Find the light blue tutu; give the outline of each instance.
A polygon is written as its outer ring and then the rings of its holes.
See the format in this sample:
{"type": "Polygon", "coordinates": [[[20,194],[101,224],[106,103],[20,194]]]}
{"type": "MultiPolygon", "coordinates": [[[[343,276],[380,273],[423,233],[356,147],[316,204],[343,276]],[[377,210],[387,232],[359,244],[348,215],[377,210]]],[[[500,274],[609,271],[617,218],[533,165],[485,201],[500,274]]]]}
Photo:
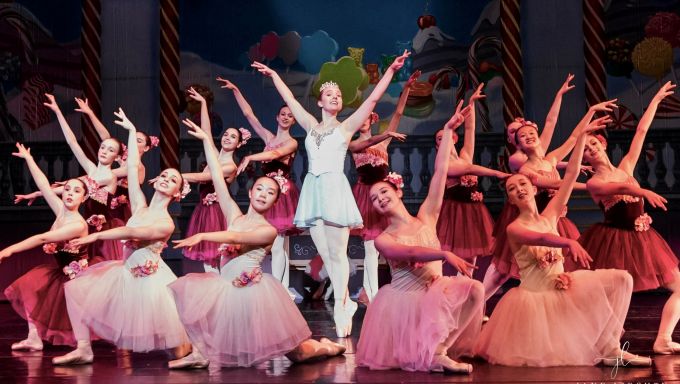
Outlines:
{"type": "Polygon", "coordinates": [[[294,224],[299,228],[308,228],[314,225],[317,220],[322,219],[326,224],[340,227],[359,228],[363,226],[362,218],[353,195],[348,181],[344,173],[328,172],[318,175],[308,173],[304,180],[294,220],[294,224]]]}

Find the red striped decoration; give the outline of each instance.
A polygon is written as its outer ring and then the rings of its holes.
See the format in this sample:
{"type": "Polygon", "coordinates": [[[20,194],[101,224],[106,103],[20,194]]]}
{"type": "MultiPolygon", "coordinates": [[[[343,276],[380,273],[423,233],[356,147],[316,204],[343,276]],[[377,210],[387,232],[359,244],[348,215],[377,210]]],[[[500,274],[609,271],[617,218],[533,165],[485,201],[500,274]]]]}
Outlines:
{"type": "Polygon", "coordinates": [[[607,95],[606,90],[606,75],[604,61],[606,51],[605,50],[604,5],[604,0],[583,0],[583,24],[584,46],[586,98],[589,107],[590,106],[606,100],[607,95]]]}
{"type": "Polygon", "coordinates": [[[503,101],[503,115],[506,125],[513,121],[515,117],[523,116],[523,83],[522,60],[520,25],[520,0],[501,0],[500,18],[501,22],[502,55],[503,71],[503,87],[502,91],[503,101]]]}
{"type": "Polygon", "coordinates": [[[22,115],[22,120],[30,129],[34,130],[49,122],[52,116],[50,110],[43,105],[44,97],[44,93],[52,93],[53,89],[52,85],[48,82],[44,80],[40,74],[37,74],[24,82],[22,86],[22,101],[21,105],[22,115]]]}
{"type": "MultiPolygon", "coordinates": [[[[81,45],[83,61],[82,65],[83,93],[95,115],[101,116],[101,86],[100,63],[101,39],[101,22],[100,18],[101,10],[101,4],[100,0],[82,0],[82,7],[83,17],[81,35],[81,45]]],[[[96,154],[99,147],[99,138],[89,119],[83,113],[81,120],[83,150],[90,159],[96,159],[96,154]]]]}
{"type": "Polygon", "coordinates": [[[161,93],[160,118],[160,129],[161,139],[160,144],[162,169],[169,168],[179,169],[179,107],[180,103],[179,86],[179,71],[180,67],[179,52],[179,17],[177,0],[160,0],[160,89],[161,93]]]}

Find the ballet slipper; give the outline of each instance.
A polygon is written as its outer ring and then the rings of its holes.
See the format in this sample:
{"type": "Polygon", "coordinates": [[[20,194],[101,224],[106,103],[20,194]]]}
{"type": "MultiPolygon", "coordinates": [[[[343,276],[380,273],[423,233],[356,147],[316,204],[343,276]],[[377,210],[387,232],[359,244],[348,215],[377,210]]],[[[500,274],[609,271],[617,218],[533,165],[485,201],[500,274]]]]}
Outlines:
{"type": "Polygon", "coordinates": [[[325,337],[323,337],[319,339],[320,343],[324,344],[330,348],[329,357],[333,357],[338,356],[344,354],[346,350],[346,346],[343,345],[335,342],[325,337]]]}
{"type": "Polygon", "coordinates": [[[603,358],[602,361],[605,366],[628,367],[648,367],[652,365],[652,361],[651,358],[637,355],[626,352],[622,352],[618,357],[612,358],[603,358]]]}
{"type": "Polygon", "coordinates": [[[18,342],[11,344],[11,350],[16,351],[43,351],[43,344],[41,340],[35,340],[28,338],[18,342]]]}
{"type": "Polygon", "coordinates": [[[487,315],[483,316],[482,320],[482,324],[484,324],[488,322],[490,320],[489,316],[485,316],[487,315]]]}
{"type": "Polygon", "coordinates": [[[93,360],[93,354],[91,348],[89,351],[79,348],[78,348],[65,355],[53,358],[51,362],[55,365],[71,365],[88,364],[92,364],[93,360]]]}
{"type": "Polygon", "coordinates": [[[680,343],[673,342],[671,339],[657,339],[654,344],[653,351],[657,354],[667,355],[670,354],[676,354],[680,353],[680,343]]]}
{"type": "Polygon", "coordinates": [[[344,307],[339,309],[334,309],[334,319],[336,326],[336,332],[337,336],[342,338],[347,337],[351,335],[352,327],[352,320],[353,316],[357,309],[358,305],[354,301],[348,300],[344,307]]]}
{"type": "Polygon", "coordinates": [[[473,368],[471,364],[457,362],[451,359],[445,355],[435,355],[430,366],[430,371],[433,372],[448,374],[457,374],[461,373],[465,374],[469,374],[472,372],[473,368]]]}
{"type": "Polygon", "coordinates": [[[205,359],[200,352],[192,352],[192,353],[180,359],[173,360],[168,362],[168,369],[203,369],[208,368],[209,364],[209,360],[205,359]]]}

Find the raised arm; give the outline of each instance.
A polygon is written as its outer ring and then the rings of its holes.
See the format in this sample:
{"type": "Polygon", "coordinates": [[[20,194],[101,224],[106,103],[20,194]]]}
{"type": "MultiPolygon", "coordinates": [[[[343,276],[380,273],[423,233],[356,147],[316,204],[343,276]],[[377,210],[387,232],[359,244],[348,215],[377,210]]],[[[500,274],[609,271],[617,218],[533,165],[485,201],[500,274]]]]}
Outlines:
{"type": "Polygon", "coordinates": [[[74,111],[80,112],[87,115],[96,131],[102,141],[107,139],[111,137],[111,136],[108,130],[94,113],[89,106],[87,99],[81,99],[76,97],[75,100],[78,106],[74,111]]]}
{"type": "Polygon", "coordinates": [[[392,236],[384,233],[376,238],[375,243],[376,248],[386,259],[402,262],[425,262],[443,260],[449,263],[462,273],[471,278],[471,271],[475,269],[474,265],[467,262],[450,252],[428,247],[403,245],[394,240],[392,236]]]}
{"type": "Polygon", "coordinates": [[[65,139],[75,156],[78,162],[88,175],[93,173],[96,169],[96,164],[89,160],[82,149],[69,125],[59,107],[57,104],[53,95],[46,93],[45,95],[48,101],[42,104],[51,109],[55,114],[65,137],[65,139]]]}
{"type": "Polygon", "coordinates": [[[251,161],[270,161],[284,157],[289,155],[297,151],[298,145],[296,139],[290,139],[281,146],[275,149],[262,152],[245,156],[241,161],[239,165],[237,171],[237,175],[244,171],[251,161]]]}
{"type": "Polygon", "coordinates": [[[367,139],[358,139],[351,141],[348,147],[349,150],[354,153],[361,152],[370,147],[386,140],[390,140],[395,137],[397,140],[402,142],[406,140],[407,135],[396,132],[385,131],[384,133],[377,135],[372,136],[367,139]]]}
{"type": "Polygon", "coordinates": [[[589,269],[592,259],[588,254],[576,240],[549,233],[538,232],[530,230],[514,221],[507,228],[508,237],[516,244],[542,246],[558,248],[569,248],[574,260],[580,263],[584,268],[589,269]]]}
{"type": "Polygon", "coordinates": [[[175,248],[191,247],[203,241],[254,246],[267,246],[272,244],[277,234],[276,229],[270,225],[261,225],[249,231],[242,232],[224,231],[200,233],[185,239],[173,241],[175,248]]]}
{"type": "Polygon", "coordinates": [[[172,219],[164,219],[154,222],[152,226],[132,227],[123,226],[99,232],[95,232],[84,237],[73,240],[69,243],[75,246],[81,246],[92,243],[98,240],[129,240],[152,241],[165,241],[173,234],[175,227],[172,219]]]}
{"type": "Polygon", "coordinates": [[[455,113],[445,125],[442,140],[436,155],[434,167],[434,173],[429,186],[428,194],[421,206],[418,213],[418,217],[423,221],[429,224],[436,224],[439,216],[446,184],[450,153],[453,146],[452,134],[454,130],[468,118],[470,113],[470,106],[462,108],[463,99],[457,105],[455,113]]]}
{"type": "Polygon", "coordinates": [[[660,208],[666,211],[666,206],[667,200],[663,197],[652,191],[645,189],[633,184],[624,182],[615,182],[603,181],[597,178],[591,178],[587,183],[587,188],[591,195],[598,198],[606,196],[620,195],[624,194],[644,198],[655,208],[660,208]]]}
{"type": "Polygon", "coordinates": [[[221,77],[217,77],[216,80],[221,83],[222,83],[221,88],[225,88],[231,90],[244,116],[260,138],[267,144],[274,136],[274,134],[264,127],[254,113],[250,105],[241,93],[240,89],[231,82],[221,77]]]}
{"type": "MultiPolygon", "coordinates": [[[[596,125],[600,126],[604,123],[604,128],[611,121],[611,117],[607,115],[591,121],[596,111],[591,108],[585,115],[572,132],[572,133],[562,145],[546,155],[547,160],[552,161],[556,164],[564,159],[574,147],[577,139],[584,130],[587,130],[589,125],[596,125]]],[[[608,112],[610,112],[617,107],[613,103],[608,105],[603,109],[608,112]]]]}
{"type": "Polygon", "coordinates": [[[63,203],[57,194],[53,191],[47,178],[37,164],[30,153],[30,149],[27,148],[22,144],[16,142],[17,152],[11,154],[14,156],[25,159],[29,170],[38,188],[53,212],[58,216],[64,208],[63,203]]]}
{"type": "Polygon", "coordinates": [[[493,169],[478,165],[472,164],[466,162],[462,162],[453,166],[450,165],[447,174],[448,177],[459,177],[470,174],[478,176],[482,176],[493,177],[501,179],[504,179],[510,176],[510,174],[506,173],[493,169]]]}
{"type": "Polygon", "coordinates": [[[0,251],[0,261],[5,258],[13,254],[31,249],[46,243],[54,242],[67,241],[75,238],[87,232],[87,225],[84,221],[65,224],[56,229],[32,236],[22,241],[12,245],[0,251]]]}
{"type": "Polygon", "coordinates": [[[486,96],[482,94],[482,90],[485,84],[481,82],[469,100],[470,112],[470,116],[466,118],[464,126],[465,130],[464,143],[459,156],[466,161],[472,163],[473,161],[475,145],[475,132],[476,116],[475,105],[476,101],[485,98],[486,96]]]}
{"type": "Polygon", "coordinates": [[[228,190],[228,187],[224,179],[222,169],[218,159],[218,154],[212,142],[212,138],[208,135],[189,119],[186,119],[182,122],[189,127],[188,133],[192,136],[202,141],[203,143],[206,159],[219,204],[223,214],[227,220],[228,225],[231,225],[236,218],[242,215],[241,210],[232,198],[228,190]]]}
{"type": "Polygon", "coordinates": [[[136,137],[136,128],[128,118],[120,107],[114,114],[119,120],[114,121],[114,123],[128,130],[128,157],[126,161],[128,182],[128,188],[131,212],[134,214],[138,209],[145,207],[147,205],[145,197],[140,186],[139,171],[140,157],[137,150],[136,137]]]}
{"type": "Polygon", "coordinates": [[[394,74],[403,66],[406,59],[411,53],[405,50],[403,54],[395,59],[385,72],[382,77],[366,100],[362,103],[358,109],[344,121],[341,126],[345,130],[345,134],[351,137],[359,129],[366,119],[368,119],[375,106],[386,90],[389,85],[394,74]]]}
{"type": "Polygon", "coordinates": [[[563,95],[575,87],[575,86],[569,83],[575,78],[573,74],[569,73],[566,80],[556,94],[555,98],[547,115],[543,130],[540,136],[541,146],[543,150],[545,154],[550,146],[561,107],[563,95]]]}
{"type": "Polygon", "coordinates": [[[648,107],[639,122],[634,136],[627,154],[623,157],[618,167],[630,175],[632,175],[641,153],[646,135],[650,127],[656,113],[658,107],[664,98],[673,94],[676,86],[669,81],[662,86],[652,99],[648,107]]]}
{"type": "Polygon", "coordinates": [[[409,95],[413,84],[419,78],[421,74],[421,70],[416,70],[409,78],[405,84],[399,99],[394,113],[391,118],[387,128],[386,128],[385,132],[396,132],[403,114],[406,104],[409,95]]]}
{"type": "Polygon", "coordinates": [[[318,121],[308,112],[304,108],[295,98],[293,94],[277,73],[275,71],[263,64],[258,62],[254,62],[250,65],[264,75],[272,78],[275,87],[281,96],[285,103],[291,110],[296,120],[305,131],[308,131],[318,124],[318,121]]]}

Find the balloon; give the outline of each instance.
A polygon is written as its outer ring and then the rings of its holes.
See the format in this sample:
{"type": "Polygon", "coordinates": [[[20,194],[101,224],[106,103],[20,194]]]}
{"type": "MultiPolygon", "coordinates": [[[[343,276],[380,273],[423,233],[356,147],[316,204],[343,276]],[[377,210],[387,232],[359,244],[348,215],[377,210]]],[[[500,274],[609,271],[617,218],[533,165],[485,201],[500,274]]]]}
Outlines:
{"type": "Polygon", "coordinates": [[[674,13],[666,12],[659,12],[651,17],[645,27],[645,33],[647,37],[656,37],[661,38],[670,43],[674,47],[680,46],[680,42],[678,34],[680,31],[680,16],[674,13]]]}
{"type": "Polygon", "coordinates": [[[326,62],[321,67],[318,78],[315,82],[312,87],[313,94],[317,97],[319,96],[319,89],[322,84],[328,81],[333,81],[338,84],[342,92],[343,104],[347,106],[354,106],[361,103],[362,99],[360,90],[368,84],[368,75],[363,68],[356,66],[354,59],[348,56],[343,56],[335,62],[326,62]]]}
{"type": "Polygon", "coordinates": [[[632,61],[635,68],[639,72],[644,75],[653,77],[660,80],[667,71],[671,68],[673,57],[672,46],[666,41],[657,37],[646,38],[641,42],[636,45],[632,53],[632,61]]]}
{"type": "Polygon", "coordinates": [[[417,22],[418,26],[421,30],[432,26],[436,26],[436,18],[432,15],[422,15],[418,17],[417,22]]]}
{"type": "Polygon", "coordinates": [[[285,34],[279,38],[278,55],[287,66],[291,65],[297,61],[301,43],[301,37],[296,31],[290,31],[285,34]]]}
{"type": "Polygon", "coordinates": [[[351,57],[354,59],[357,66],[362,67],[363,65],[363,58],[365,50],[365,48],[361,48],[347,47],[350,58],[351,57]]]}
{"type": "Polygon", "coordinates": [[[609,75],[616,77],[626,77],[630,78],[631,73],[634,68],[631,59],[631,45],[629,41],[621,38],[615,38],[608,42],[606,50],[606,70],[609,75]]]}
{"type": "Polygon", "coordinates": [[[264,57],[264,56],[261,51],[260,47],[260,43],[256,43],[249,48],[248,53],[248,57],[251,62],[256,61],[263,61],[264,57]]]}
{"type": "Polygon", "coordinates": [[[302,38],[299,53],[298,60],[305,68],[308,73],[318,73],[325,62],[335,60],[335,57],[339,49],[337,42],[329,36],[327,32],[319,30],[310,35],[302,38]]]}
{"type": "Polygon", "coordinates": [[[279,36],[275,32],[271,31],[261,37],[260,44],[260,50],[263,55],[266,59],[270,61],[274,59],[277,55],[279,43],[279,36]]]}

